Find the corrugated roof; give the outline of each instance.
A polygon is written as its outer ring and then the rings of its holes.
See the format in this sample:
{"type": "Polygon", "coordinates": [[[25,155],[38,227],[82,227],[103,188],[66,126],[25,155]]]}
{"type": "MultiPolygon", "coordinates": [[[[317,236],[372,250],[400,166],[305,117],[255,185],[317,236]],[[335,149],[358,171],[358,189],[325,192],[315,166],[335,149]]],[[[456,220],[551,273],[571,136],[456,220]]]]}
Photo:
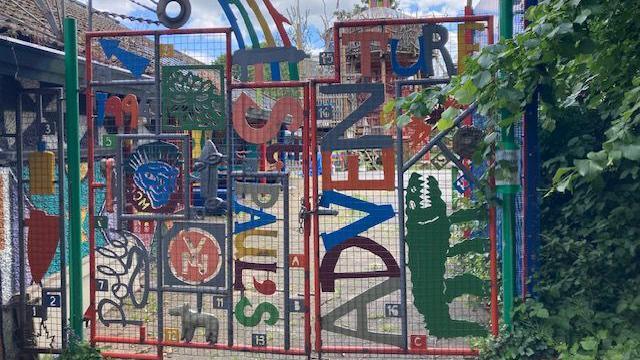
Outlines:
{"type": "MultiPolygon", "coordinates": [[[[62,30],[59,5],[61,1],[53,0],[0,0],[0,34],[15,38],[46,47],[62,50],[64,46],[62,39],[56,36],[55,26],[62,30]],[[46,17],[47,11],[39,7],[38,2],[42,3],[50,9],[53,16],[46,17]],[[54,20],[53,26],[49,21],[54,20]]],[[[88,28],[87,13],[88,13],[86,5],[74,0],[65,0],[66,15],[77,19],[79,55],[83,56],[85,52],[84,35],[88,28]]],[[[121,38],[121,44],[123,48],[152,60],[154,45],[151,39],[143,37],[121,38]]],[[[124,31],[129,29],[118,21],[108,16],[100,14],[93,14],[93,31],[124,31]]],[[[97,42],[93,46],[92,52],[94,60],[113,65],[119,65],[115,59],[106,59],[97,42]]],[[[200,64],[200,62],[182,53],[176,52],[170,64],[200,64]]],[[[154,70],[149,66],[148,72],[154,70]]]]}

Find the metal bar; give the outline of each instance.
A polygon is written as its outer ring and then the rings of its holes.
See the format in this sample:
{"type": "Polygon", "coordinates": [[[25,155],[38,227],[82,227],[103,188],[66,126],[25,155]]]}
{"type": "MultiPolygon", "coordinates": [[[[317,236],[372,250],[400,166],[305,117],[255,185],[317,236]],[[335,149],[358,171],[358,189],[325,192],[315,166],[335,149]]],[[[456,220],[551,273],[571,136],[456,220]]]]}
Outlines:
{"type": "Polygon", "coordinates": [[[233,93],[232,84],[232,46],[230,32],[226,37],[226,96],[228,100],[226,103],[227,123],[226,134],[226,151],[228,160],[227,167],[226,192],[227,224],[227,277],[227,287],[228,291],[227,302],[227,346],[232,347],[234,342],[233,319],[234,312],[233,307],[233,253],[234,249],[233,242],[233,180],[232,176],[234,165],[235,156],[233,154],[233,124],[232,97],[233,93]]]}
{"type": "Polygon", "coordinates": [[[144,79],[142,80],[122,80],[100,81],[92,81],[91,83],[92,87],[98,87],[121,86],[148,86],[156,84],[154,79],[144,79]]]}
{"type": "MultiPolygon", "coordinates": [[[[503,237],[502,258],[503,300],[503,319],[506,325],[510,328],[512,327],[512,320],[511,313],[513,308],[514,298],[515,273],[514,270],[514,254],[515,216],[514,209],[515,195],[514,191],[502,191],[503,196],[502,237],[503,237]]],[[[513,32],[513,0],[500,0],[499,5],[499,17],[500,39],[508,39],[512,38],[513,32]]],[[[501,128],[501,148],[505,150],[512,150],[516,149],[514,138],[513,125],[505,128],[501,128]]]]}
{"type": "Polygon", "coordinates": [[[441,150],[443,155],[455,164],[463,173],[469,182],[475,184],[479,183],[477,178],[473,174],[470,170],[447,146],[442,143],[442,141],[438,141],[437,145],[441,150]]]}
{"type": "MultiPolygon", "coordinates": [[[[154,32],[154,74],[156,106],[155,117],[155,132],[156,136],[161,134],[162,130],[162,100],[161,77],[160,40],[160,33],[154,32]]],[[[157,261],[157,284],[163,284],[163,263],[162,258],[164,253],[162,235],[164,222],[158,221],[159,225],[157,227],[159,234],[157,261]]],[[[158,333],[157,337],[160,342],[163,340],[164,332],[164,313],[163,309],[164,301],[164,294],[161,287],[157,293],[157,307],[160,311],[158,313],[158,333]]],[[[184,217],[189,218],[190,212],[189,207],[190,203],[189,194],[189,184],[188,180],[189,176],[190,161],[185,161],[185,168],[186,170],[184,175],[185,179],[185,206],[187,215],[184,217]]],[[[157,346],[158,359],[163,359],[164,355],[162,344],[157,346]]],[[[190,159],[190,153],[186,153],[183,148],[183,155],[186,159],[190,159]]],[[[186,146],[187,140],[183,140],[183,146],[186,146]]]]}
{"type": "MultiPolygon", "coordinates": [[[[93,0],[88,0],[87,5],[87,10],[88,12],[87,16],[88,26],[88,32],[91,32],[93,29],[93,0]]],[[[63,0],[63,4],[65,1],[63,0]]]]}
{"type": "Polygon", "coordinates": [[[185,201],[184,206],[184,213],[186,218],[189,219],[191,218],[191,180],[190,176],[191,160],[191,141],[186,140],[182,142],[183,144],[183,150],[185,166],[185,170],[183,175],[184,179],[184,197],[185,201]]]}
{"type": "MultiPolygon", "coordinates": [[[[304,247],[305,266],[304,267],[304,296],[305,316],[304,320],[305,336],[305,352],[311,355],[311,316],[310,275],[310,220],[308,216],[305,216],[303,221],[304,247]]],[[[303,173],[303,196],[302,205],[307,211],[310,207],[309,199],[310,191],[309,167],[310,163],[309,158],[309,133],[310,127],[309,108],[310,98],[309,83],[304,89],[304,123],[302,131],[303,135],[302,169],[303,173]]]]}
{"type": "Polygon", "coordinates": [[[315,348],[319,353],[322,347],[321,326],[321,292],[319,276],[320,257],[319,256],[320,251],[319,246],[319,218],[317,213],[318,205],[319,185],[317,168],[318,164],[317,157],[317,122],[316,117],[317,113],[316,104],[316,86],[314,82],[310,83],[310,100],[311,104],[310,109],[311,126],[310,130],[311,136],[310,142],[311,154],[312,200],[311,209],[313,211],[312,216],[313,237],[314,275],[314,305],[315,309],[314,313],[315,317],[315,348]]]}
{"type": "Polygon", "coordinates": [[[281,81],[275,82],[251,82],[235,83],[231,84],[233,89],[253,89],[276,88],[290,88],[303,87],[308,83],[304,81],[281,81]]]}
{"type": "MultiPolygon", "coordinates": [[[[163,351],[162,342],[164,338],[164,296],[163,287],[159,286],[157,290],[156,302],[157,310],[157,337],[158,341],[157,350],[158,358],[163,359],[163,351]]],[[[163,284],[163,256],[166,252],[163,248],[163,233],[164,223],[159,221],[158,220],[156,228],[158,233],[158,241],[156,241],[157,250],[156,259],[156,270],[157,268],[156,284],[163,284]]]]}
{"type": "Polygon", "coordinates": [[[92,58],[91,37],[85,37],[85,54],[86,58],[85,73],[86,88],[85,92],[87,135],[88,140],[87,155],[88,177],[88,198],[89,244],[89,269],[90,273],[89,282],[89,289],[90,293],[89,300],[90,328],[90,343],[95,346],[96,327],[95,296],[96,291],[95,284],[95,269],[96,265],[95,252],[95,207],[94,184],[95,180],[94,167],[94,140],[93,95],[91,83],[93,77],[92,70],[92,58]]]}
{"type": "Polygon", "coordinates": [[[215,28],[200,28],[178,29],[150,30],[137,30],[115,31],[90,31],[85,34],[89,38],[116,37],[150,36],[159,35],[183,35],[206,34],[212,34],[216,33],[223,34],[230,34],[232,30],[230,27],[219,27],[215,28]]]}
{"type": "Polygon", "coordinates": [[[409,25],[432,24],[446,23],[463,22],[487,22],[493,17],[490,15],[475,15],[471,16],[443,17],[416,18],[384,19],[354,20],[334,22],[334,29],[359,27],[397,25],[409,25]]]}
{"type": "Polygon", "coordinates": [[[125,188],[124,179],[122,143],[123,139],[116,135],[116,164],[115,168],[117,181],[116,182],[118,185],[116,189],[116,200],[117,204],[116,219],[116,227],[118,231],[122,231],[122,225],[124,214],[125,203],[124,196],[124,190],[125,188]]]}
{"type": "MultiPolygon", "coordinates": [[[[523,301],[533,290],[532,276],[536,273],[538,266],[538,255],[540,247],[540,206],[537,188],[540,175],[540,153],[538,143],[538,92],[536,91],[531,102],[525,108],[525,113],[523,123],[522,155],[523,161],[522,171],[523,187],[523,237],[522,285],[522,295],[523,301]]],[[[525,10],[538,4],[538,0],[525,0],[525,10]]],[[[525,27],[529,27],[529,22],[525,17],[525,27]]]]}
{"type": "Polygon", "coordinates": [[[189,135],[185,134],[168,134],[170,133],[162,134],[139,134],[117,134],[115,138],[120,138],[124,140],[182,140],[188,142],[190,139],[189,135]]]}
{"type": "Polygon", "coordinates": [[[133,359],[150,360],[154,360],[158,359],[157,355],[145,354],[131,354],[112,351],[101,351],[101,355],[105,358],[114,359],[133,359]]]}
{"type": "Polygon", "coordinates": [[[283,226],[284,230],[283,248],[284,256],[284,304],[285,308],[284,317],[284,346],[285,350],[290,350],[290,305],[289,307],[290,299],[290,280],[289,255],[290,237],[289,230],[290,232],[289,215],[289,176],[282,177],[283,190],[284,194],[283,205],[283,214],[284,222],[283,226]]]}
{"type": "Polygon", "coordinates": [[[400,87],[416,85],[429,86],[447,84],[450,82],[451,78],[430,78],[426,79],[415,79],[399,80],[395,81],[396,85],[400,86],[400,87]]]}
{"type": "Polygon", "coordinates": [[[126,344],[143,345],[156,346],[160,345],[170,347],[190,348],[199,349],[225,350],[258,353],[268,353],[286,355],[296,355],[300,356],[305,355],[304,349],[294,348],[287,350],[277,347],[255,347],[247,345],[238,345],[230,346],[217,343],[213,345],[207,342],[192,342],[188,343],[184,342],[165,341],[161,341],[150,339],[146,339],[140,342],[140,338],[133,338],[113,337],[101,336],[96,338],[97,342],[104,343],[115,343],[126,344]]]}
{"type": "MultiPolygon", "coordinates": [[[[163,292],[180,293],[187,293],[192,294],[197,293],[219,295],[226,295],[229,290],[223,289],[210,288],[202,287],[193,287],[185,288],[177,286],[164,285],[160,287],[163,292]]],[[[152,292],[159,291],[158,287],[149,287],[148,291],[152,292]]]]}
{"type": "MultiPolygon", "coordinates": [[[[18,312],[19,318],[19,327],[24,333],[24,327],[27,321],[26,306],[26,278],[25,269],[26,267],[24,229],[25,225],[24,212],[24,197],[23,154],[23,142],[22,119],[22,101],[23,95],[19,94],[18,99],[16,118],[16,146],[17,156],[16,173],[18,188],[17,194],[18,198],[18,229],[19,267],[19,277],[20,307],[18,312]]],[[[23,337],[26,334],[21,334],[21,340],[23,337]]]]}
{"type": "Polygon", "coordinates": [[[275,179],[288,178],[289,176],[289,171],[281,172],[246,172],[246,173],[239,171],[235,171],[231,173],[231,177],[236,178],[240,177],[245,178],[264,178],[275,179]]]}
{"type": "MultiPolygon", "coordinates": [[[[498,300],[498,292],[499,292],[497,276],[497,247],[496,214],[496,208],[493,206],[489,208],[489,228],[490,250],[490,278],[491,290],[490,294],[491,300],[491,332],[493,336],[499,336],[499,325],[498,300]]],[[[491,183],[492,188],[495,187],[491,183]]]]}
{"type": "Polygon", "coordinates": [[[406,172],[430,150],[434,146],[443,138],[453,129],[459,125],[464,119],[475,111],[477,107],[477,103],[473,102],[467,109],[465,109],[462,113],[458,115],[454,121],[453,126],[446,130],[442,131],[435,136],[419,151],[410,159],[403,165],[403,171],[406,172]]]}
{"type": "MultiPolygon", "coordinates": [[[[396,130],[396,163],[397,185],[396,189],[398,206],[398,233],[399,255],[401,289],[401,304],[400,315],[402,320],[401,331],[403,341],[402,348],[408,350],[408,323],[406,266],[405,232],[404,195],[404,182],[403,159],[403,128],[397,125],[396,130]]],[[[402,85],[396,82],[395,91],[396,100],[401,97],[402,85]]],[[[402,111],[398,109],[397,113],[399,116],[402,111]]]]}
{"type": "Polygon", "coordinates": [[[155,101],[156,109],[156,115],[155,134],[158,135],[162,132],[162,99],[161,86],[160,45],[160,34],[155,32],[154,37],[154,77],[155,91],[156,103],[155,101]]]}
{"type": "Polygon", "coordinates": [[[67,333],[67,294],[66,287],[67,281],[66,276],[66,256],[67,248],[66,244],[67,240],[65,234],[65,198],[66,194],[65,189],[65,167],[64,144],[65,144],[64,133],[61,129],[64,129],[64,115],[62,107],[62,89],[59,89],[56,104],[58,116],[57,126],[58,132],[57,131],[58,181],[59,220],[60,254],[60,277],[61,297],[61,320],[62,348],[66,348],[68,338],[67,333]]]}
{"type": "Polygon", "coordinates": [[[381,354],[398,354],[413,355],[444,356],[477,356],[479,352],[476,350],[468,348],[433,348],[429,347],[426,349],[413,349],[405,350],[398,347],[374,347],[352,346],[331,346],[329,347],[323,347],[321,352],[332,353],[358,353],[381,354]]]}
{"type": "Polygon", "coordinates": [[[68,119],[66,123],[68,163],[69,169],[69,198],[70,246],[70,312],[71,328],[74,332],[75,338],[83,339],[83,331],[82,322],[83,318],[82,289],[82,245],[81,222],[82,224],[80,197],[81,193],[80,164],[79,102],[78,63],[76,19],[67,18],[64,25],[65,41],[65,74],[66,106],[68,119]]]}

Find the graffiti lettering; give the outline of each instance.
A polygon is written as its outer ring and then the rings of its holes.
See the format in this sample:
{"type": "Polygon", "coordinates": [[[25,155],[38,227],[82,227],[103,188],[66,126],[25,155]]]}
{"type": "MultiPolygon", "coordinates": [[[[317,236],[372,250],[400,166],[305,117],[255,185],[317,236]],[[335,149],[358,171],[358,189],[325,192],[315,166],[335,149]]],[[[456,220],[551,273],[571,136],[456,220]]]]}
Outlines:
{"type": "Polygon", "coordinates": [[[273,257],[277,258],[278,254],[277,249],[269,249],[254,247],[246,247],[245,244],[247,237],[254,236],[261,236],[277,238],[278,232],[275,230],[271,230],[253,229],[241,233],[237,235],[235,239],[234,244],[236,250],[235,255],[236,259],[240,259],[246,256],[273,257]]]}
{"type": "Polygon", "coordinates": [[[378,205],[343,194],[333,191],[323,191],[319,204],[320,207],[329,208],[331,204],[337,205],[367,213],[368,215],[350,224],[330,233],[322,233],[321,236],[327,251],[347,240],[360,234],[368,229],[394,217],[395,215],[392,205],[388,204],[384,205],[378,205]]]}
{"type": "Polygon", "coordinates": [[[250,215],[250,220],[242,223],[236,221],[234,225],[234,234],[237,234],[276,222],[276,218],[274,215],[255,209],[245,206],[237,202],[234,202],[234,212],[237,214],[242,213],[246,213],[250,215]]]}
{"type": "Polygon", "coordinates": [[[400,289],[401,283],[399,278],[391,278],[369,289],[336,308],[322,317],[322,329],[331,332],[358,338],[399,347],[402,346],[403,340],[401,335],[371,332],[368,328],[368,323],[367,304],[377,300],[400,289]],[[353,311],[357,312],[355,329],[342,327],[335,324],[337,320],[353,311]]]}
{"type": "Polygon", "coordinates": [[[296,131],[302,123],[304,116],[304,111],[298,100],[290,97],[284,97],[279,99],[273,107],[266,124],[260,128],[253,128],[247,121],[247,110],[260,108],[247,94],[242,93],[233,105],[233,122],[234,128],[240,137],[248,142],[256,144],[262,144],[271,140],[277,136],[280,130],[282,125],[288,117],[291,117],[291,122],[286,128],[291,131],[296,131]]]}
{"type": "Polygon", "coordinates": [[[391,64],[393,72],[400,76],[407,77],[415,75],[421,70],[424,77],[429,77],[434,76],[433,55],[435,50],[439,51],[444,61],[449,76],[457,74],[451,57],[446,47],[448,39],[448,32],[446,28],[441,25],[435,24],[427,24],[422,27],[422,36],[419,37],[420,51],[417,62],[407,67],[402,66],[398,59],[398,55],[399,39],[391,39],[390,43],[391,49],[391,64]]]}
{"type": "Polygon", "coordinates": [[[243,325],[249,327],[256,327],[261,321],[264,314],[268,314],[269,318],[265,319],[264,322],[269,325],[275,325],[279,319],[279,312],[276,306],[267,302],[263,302],[258,305],[251,316],[245,316],[245,310],[248,306],[250,308],[253,306],[247,297],[243,296],[236,305],[235,310],[235,315],[238,322],[243,325]]]}
{"type": "Polygon", "coordinates": [[[320,281],[323,292],[331,292],[335,291],[335,279],[341,279],[365,278],[382,277],[400,277],[400,269],[392,254],[386,248],[370,239],[365,237],[356,236],[337,245],[327,252],[322,261],[320,268],[320,281]],[[349,273],[335,273],[335,268],[342,252],[353,247],[356,247],[368,251],[377,256],[385,263],[387,270],[381,271],[355,272],[349,273]]]}

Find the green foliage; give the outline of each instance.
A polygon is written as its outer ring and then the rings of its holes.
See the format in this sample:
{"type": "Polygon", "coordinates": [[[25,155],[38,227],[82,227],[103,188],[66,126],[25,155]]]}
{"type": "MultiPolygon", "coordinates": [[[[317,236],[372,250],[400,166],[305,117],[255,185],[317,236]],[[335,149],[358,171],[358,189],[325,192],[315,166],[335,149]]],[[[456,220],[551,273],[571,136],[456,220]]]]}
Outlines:
{"type": "MultiPolygon", "coordinates": [[[[543,2],[526,13],[531,22],[527,31],[507,41],[485,48],[466,62],[465,72],[424,102],[451,97],[464,104],[477,102],[479,112],[491,120],[487,137],[474,160],[491,159],[490,148],[499,138],[497,127],[510,127],[521,119],[525,105],[537,97],[540,101],[542,176],[540,187],[547,193],[541,205],[543,247],[536,282],[537,298],[517,307],[514,316],[514,330],[494,339],[483,340],[480,345],[483,359],[640,359],[640,236],[637,215],[640,211],[640,55],[640,23],[637,18],[638,0],[556,0],[543,2]]],[[[447,127],[448,116],[443,115],[441,128],[447,127]]],[[[411,104],[402,103],[403,108],[411,108],[411,104]]]]}
{"type": "Polygon", "coordinates": [[[86,342],[70,341],[69,345],[60,356],[58,360],[102,360],[103,358],[99,350],[86,342]]]}

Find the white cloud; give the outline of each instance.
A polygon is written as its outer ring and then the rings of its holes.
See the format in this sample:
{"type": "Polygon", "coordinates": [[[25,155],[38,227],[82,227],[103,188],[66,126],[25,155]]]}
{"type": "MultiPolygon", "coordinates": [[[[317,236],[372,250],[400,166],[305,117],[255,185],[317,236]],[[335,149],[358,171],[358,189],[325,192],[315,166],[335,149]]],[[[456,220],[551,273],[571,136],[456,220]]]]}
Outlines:
{"type": "MultiPolygon", "coordinates": [[[[330,17],[337,8],[347,10],[352,9],[354,5],[360,3],[360,0],[325,0],[324,5],[322,0],[271,0],[275,8],[287,17],[287,10],[299,2],[302,12],[309,10],[309,23],[316,31],[323,28],[322,18],[325,14],[330,17]]],[[[399,0],[399,10],[415,16],[454,16],[460,14],[463,10],[466,0],[399,0]]],[[[230,25],[222,9],[217,0],[191,0],[192,10],[191,17],[187,27],[193,28],[212,27],[225,27],[230,25]]],[[[156,15],[127,0],[93,0],[94,5],[97,9],[130,15],[141,16],[154,19],[156,15]]],[[[272,34],[278,40],[277,30],[264,4],[264,0],[255,0],[261,10],[262,14],[266,17],[272,34]]],[[[254,14],[245,1],[243,2],[261,41],[264,41],[263,32],[254,14]]],[[[249,37],[241,17],[235,6],[231,6],[238,20],[240,28],[245,36],[245,41],[249,41],[249,37]]],[[[150,0],[137,0],[153,8],[154,6],[150,0]]],[[[319,44],[312,44],[313,48],[319,44]]]]}

